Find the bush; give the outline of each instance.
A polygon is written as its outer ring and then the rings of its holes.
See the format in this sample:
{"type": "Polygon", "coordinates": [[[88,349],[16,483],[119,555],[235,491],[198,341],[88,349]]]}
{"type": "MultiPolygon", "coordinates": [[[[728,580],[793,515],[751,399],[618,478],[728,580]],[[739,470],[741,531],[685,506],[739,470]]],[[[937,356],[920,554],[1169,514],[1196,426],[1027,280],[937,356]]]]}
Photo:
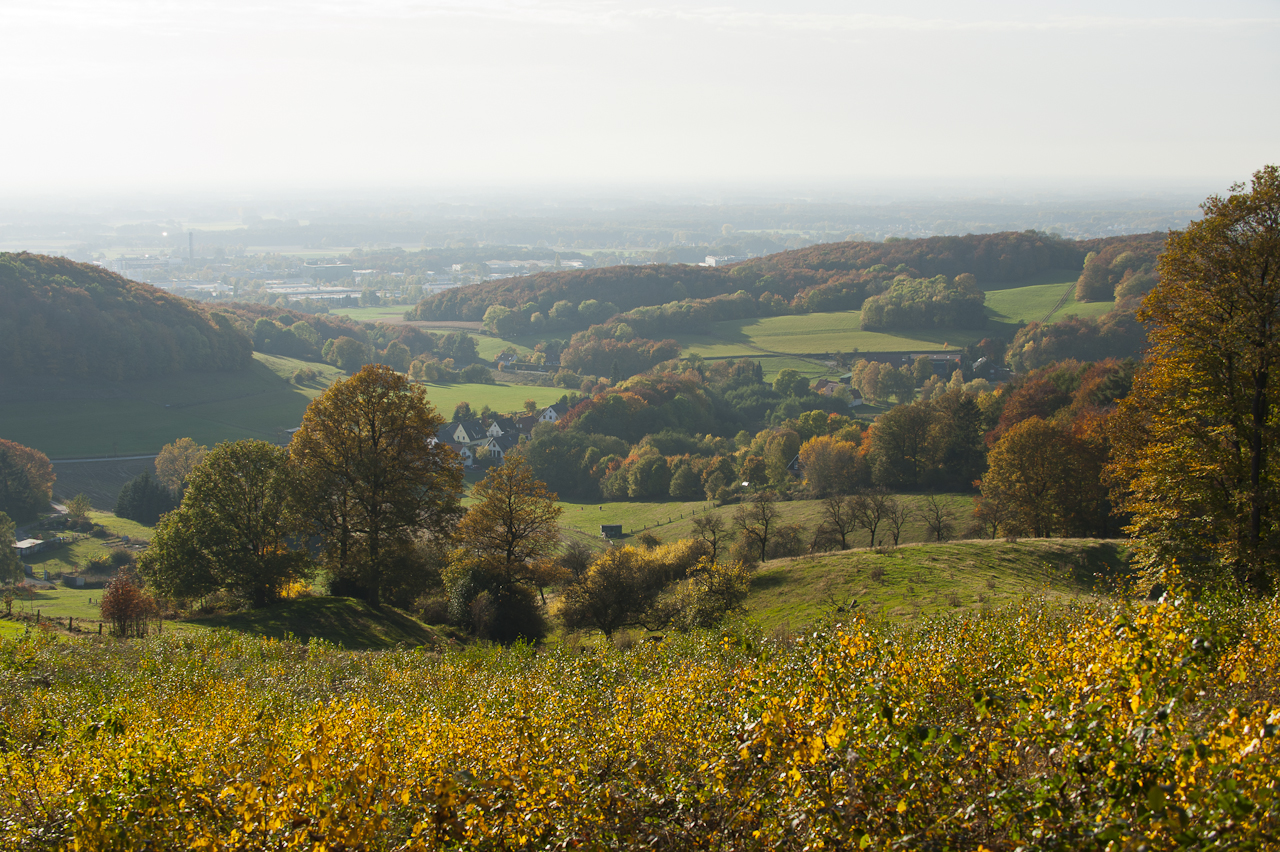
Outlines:
{"type": "Polygon", "coordinates": [[[146,635],[148,623],[156,615],[157,609],[154,601],[129,574],[122,574],[108,585],[100,603],[100,611],[103,621],[110,624],[112,634],[124,638],[131,637],[138,637],[146,635]]]}

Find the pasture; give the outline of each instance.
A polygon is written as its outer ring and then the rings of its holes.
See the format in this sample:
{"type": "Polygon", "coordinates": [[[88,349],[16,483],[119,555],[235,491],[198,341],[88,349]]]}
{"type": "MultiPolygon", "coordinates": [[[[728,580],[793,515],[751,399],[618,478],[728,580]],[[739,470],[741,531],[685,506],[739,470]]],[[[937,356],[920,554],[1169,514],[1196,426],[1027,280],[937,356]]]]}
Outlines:
{"type": "Polygon", "coordinates": [[[343,373],[332,366],[257,353],[249,369],[233,373],[188,373],[156,379],[111,383],[53,381],[20,389],[25,405],[0,409],[0,435],[40,450],[53,459],[94,458],[154,454],[165,444],[184,436],[209,446],[224,440],[251,438],[283,442],[287,429],[298,425],[308,403],[343,373]],[[303,387],[292,384],[288,378],[302,366],[319,371],[321,378],[303,387]]]}
{"type": "Polygon", "coordinates": [[[399,305],[397,306],[358,307],[341,307],[332,309],[330,313],[336,316],[344,316],[360,322],[391,322],[403,321],[405,312],[413,306],[399,305]]]}
{"type": "MultiPolygon", "coordinates": [[[[716,506],[706,501],[630,502],[594,502],[560,501],[559,505],[563,511],[560,518],[560,526],[599,539],[601,524],[622,524],[625,538],[646,531],[665,541],[693,537],[693,519],[700,514],[710,513],[720,516],[731,530],[737,505],[716,506]]],[[[803,525],[810,538],[822,519],[823,505],[822,500],[795,500],[776,503],[780,523],[803,525]]],[[[919,515],[919,506],[926,498],[922,495],[899,494],[894,497],[909,508],[911,516],[902,533],[901,544],[927,541],[930,533],[919,515]]],[[[972,511],[972,494],[939,494],[940,499],[956,517],[956,532],[962,532],[968,526],[972,511]]],[[[850,538],[856,547],[870,544],[867,531],[858,530],[850,538]]],[[[883,527],[876,537],[883,542],[891,540],[883,527]]]]}
{"type": "Polygon", "coordinates": [[[880,621],[909,622],[950,613],[977,614],[1003,607],[1031,595],[1057,601],[1113,591],[1117,580],[1126,575],[1127,557],[1122,541],[1083,539],[1041,539],[1012,542],[981,540],[913,544],[883,551],[864,549],[797,557],[764,563],[753,576],[747,616],[753,622],[771,631],[802,630],[839,611],[855,611],[880,621]]]}

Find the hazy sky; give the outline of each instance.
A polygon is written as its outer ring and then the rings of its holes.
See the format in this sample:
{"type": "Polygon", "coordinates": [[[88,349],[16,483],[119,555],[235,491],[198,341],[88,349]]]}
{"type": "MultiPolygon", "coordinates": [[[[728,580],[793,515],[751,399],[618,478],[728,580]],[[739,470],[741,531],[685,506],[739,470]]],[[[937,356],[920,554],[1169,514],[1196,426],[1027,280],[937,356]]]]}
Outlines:
{"type": "Polygon", "coordinates": [[[1130,183],[1210,180],[1215,190],[1280,157],[1280,2],[865,3],[847,2],[545,2],[541,0],[321,0],[286,2],[234,0],[0,0],[0,85],[6,109],[0,148],[1,191],[68,190],[481,186],[569,183],[668,184],[747,181],[814,185],[866,179],[1042,179],[1065,186],[1084,179],[1130,183]]]}

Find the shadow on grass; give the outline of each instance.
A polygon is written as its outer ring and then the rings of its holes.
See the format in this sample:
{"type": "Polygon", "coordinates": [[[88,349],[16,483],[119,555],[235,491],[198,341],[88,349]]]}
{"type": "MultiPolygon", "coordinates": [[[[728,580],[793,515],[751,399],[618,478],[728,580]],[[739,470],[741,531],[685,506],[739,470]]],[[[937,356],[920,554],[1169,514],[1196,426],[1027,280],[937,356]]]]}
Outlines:
{"type": "Polygon", "coordinates": [[[420,622],[389,606],[376,611],[366,603],[355,599],[334,597],[304,597],[267,606],[257,610],[188,619],[191,623],[209,627],[221,627],[278,639],[293,637],[304,643],[318,638],[350,650],[377,650],[391,648],[400,644],[413,646],[438,644],[440,640],[432,631],[420,622]]]}

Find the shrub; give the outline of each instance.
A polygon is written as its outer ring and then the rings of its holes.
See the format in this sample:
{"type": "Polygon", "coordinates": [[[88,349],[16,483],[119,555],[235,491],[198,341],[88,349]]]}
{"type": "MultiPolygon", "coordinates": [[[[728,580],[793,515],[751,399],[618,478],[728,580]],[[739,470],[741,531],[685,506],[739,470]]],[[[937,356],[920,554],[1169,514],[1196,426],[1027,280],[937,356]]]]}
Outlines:
{"type": "Polygon", "coordinates": [[[100,603],[101,618],[110,624],[112,634],[121,637],[139,637],[146,635],[148,622],[155,616],[157,610],[154,600],[142,590],[139,584],[128,574],[122,574],[108,585],[100,603]]]}

